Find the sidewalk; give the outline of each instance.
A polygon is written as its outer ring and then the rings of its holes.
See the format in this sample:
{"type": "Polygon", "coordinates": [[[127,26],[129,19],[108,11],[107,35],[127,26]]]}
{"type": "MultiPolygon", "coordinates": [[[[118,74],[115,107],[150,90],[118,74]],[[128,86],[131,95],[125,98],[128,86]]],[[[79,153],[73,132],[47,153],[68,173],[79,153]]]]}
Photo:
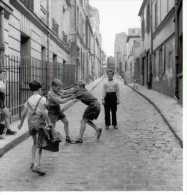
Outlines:
{"type": "Polygon", "coordinates": [[[170,126],[170,129],[174,131],[173,133],[176,133],[176,138],[177,136],[182,143],[183,137],[183,109],[182,107],[175,99],[165,95],[153,90],[148,89],[145,87],[137,84],[137,88],[135,89],[132,84],[127,85],[146,99],[155,107],[156,107],[158,112],[165,118],[165,122],[168,122],[168,126],[170,126]]]}
{"type": "MultiPolygon", "coordinates": [[[[11,149],[15,147],[17,145],[29,137],[27,121],[26,119],[21,130],[18,130],[17,126],[19,121],[13,122],[11,125],[11,129],[17,132],[15,135],[10,135],[12,136],[7,135],[5,139],[0,139],[0,157],[2,156],[11,149]]],[[[87,89],[91,91],[92,90],[102,81],[102,78],[100,78],[90,83],[86,86],[87,89]]],[[[62,106],[66,110],[70,108],[70,107],[78,101],[74,100],[72,101],[70,101],[62,106]]]]}

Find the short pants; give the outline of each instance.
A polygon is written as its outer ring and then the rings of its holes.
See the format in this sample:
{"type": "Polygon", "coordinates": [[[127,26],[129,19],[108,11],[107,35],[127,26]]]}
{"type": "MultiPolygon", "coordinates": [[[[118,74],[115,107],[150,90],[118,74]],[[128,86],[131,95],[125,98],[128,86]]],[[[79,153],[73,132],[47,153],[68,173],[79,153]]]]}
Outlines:
{"type": "Polygon", "coordinates": [[[98,118],[99,115],[101,110],[99,102],[94,102],[94,103],[88,106],[85,111],[83,115],[83,119],[89,120],[93,120],[98,118]]]}
{"type": "Polygon", "coordinates": [[[48,105],[48,114],[49,118],[53,124],[54,123],[58,121],[58,120],[62,120],[66,117],[62,110],[61,111],[60,105],[48,105]]]}
{"type": "Polygon", "coordinates": [[[0,93],[0,109],[4,109],[5,107],[5,94],[1,92],[0,93]]]}

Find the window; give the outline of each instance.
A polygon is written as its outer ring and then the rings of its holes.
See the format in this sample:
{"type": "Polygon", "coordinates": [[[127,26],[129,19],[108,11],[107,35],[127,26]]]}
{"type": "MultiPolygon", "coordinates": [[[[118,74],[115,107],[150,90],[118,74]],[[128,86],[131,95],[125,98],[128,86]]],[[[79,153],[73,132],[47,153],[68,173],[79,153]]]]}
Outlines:
{"type": "Polygon", "coordinates": [[[127,61],[125,64],[125,73],[127,70],[127,61]]]}
{"type": "Polygon", "coordinates": [[[59,32],[59,26],[53,17],[52,19],[52,29],[54,33],[58,36],[59,32]]]}
{"type": "Polygon", "coordinates": [[[156,50],[153,55],[153,64],[152,68],[153,72],[153,76],[156,76],[156,50]]]}
{"type": "Polygon", "coordinates": [[[163,75],[165,72],[165,67],[166,61],[165,63],[166,59],[166,56],[165,58],[166,52],[166,48],[164,45],[160,47],[162,48],[159,49],[159,76],[163,76],[163,75]]]}
{"type": "Polygon", "coordinates": [[[154,9],[155,11],[155,20],[154,25],[155,23],[155,30],[157,28],[158,24],[158,6],[156,1],[154,9]]]}
{"type": "Polygon", "coordinates": [[[144,16],[142,17],[141,26],[142,36],[142,40],[144,40],[145,32],[145,27],[144,16]]]}
{"type": "Polygon", "coordinates": [[[82,7],[83,5],[83,0],[80,0],[80,3],[82,7]]]}
{"type": "Polygon", "coordinates": [[[20,0],[25,6],[27,8],[32,11],[34,11],[34,0],[20,0]]]}
{"type": "Polygon", "coordinates": [[[62,40],[67,43],[68,39],[68,35],[63,31],[62,32],[62,40]]]}
{"type": "Polygon", "coordinates": [[[150,7],[149,3],[147,7],[146,18],[146,28],[148,34],[150,31],[150,7]]]}
{"type": "Polygon", "coordinates": [[[161,74],[162,60],[162,46],[159,50],[159,76],[161,74]]]}

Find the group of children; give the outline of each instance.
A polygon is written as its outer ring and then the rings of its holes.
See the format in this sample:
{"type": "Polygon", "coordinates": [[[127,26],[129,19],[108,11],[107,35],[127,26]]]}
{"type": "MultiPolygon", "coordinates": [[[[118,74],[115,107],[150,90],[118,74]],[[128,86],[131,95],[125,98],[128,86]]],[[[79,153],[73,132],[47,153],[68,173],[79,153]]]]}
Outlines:
{"type": "Polygon", "coordinates": [[[94,128],[97,134],[97,139],[99,139],[102,133],[102,129],[97,127],[93,122],[94,118],[96,120],[100,113],[100,104],[96,98],[85,88],[85,83],[82,81],[78,82],[77,86],[71,89],[67,90],[63,90],[63,84],[59,79],[54,79],[51,84],[51,88],[48,93],[47,98],[41,95],[41,89],[42,87],[40,83],[36,81],[29,82],[29,87],[33,94],[29,98],[24,105],[24,108],[21,115],[21,120],[18,126],[18,130],[22,128],[26,116],[28,116],[28,122],[29,132],[33,139],[32,154],[31,170],[36,173],[40,175],[45,175],[45,172],[41,170],[40,166],[40,162],[42,153],[42,149],[46,144],[42,131],[47,126],[51,126],[51,132],[55,137],[55,128],[56,122],[60,120],[64,124],[64,128],[66,137],[66,143],[83,143],[83,137],[85,130],[87,124],[94,128]],[[81,121],[80,130],[80,134],[78,139],[74,141],[70,138],[69,131],[69,123],[60,105],[74,99],[76,99],[87,105],[87,107],[84,113],[81,121]],[[34,112],[41,116],[38,120],[40,121],[37,127],[33,128],[29,123],[29,119],[33,112],[34,112]],[[35,156],[38,155],[38,158],[35,156]]]}
{"type": "MultiPolygon", "coordinates": [[[[95,130],[97,135],[97,139],[99,139],[102,132],[102,128],[97,127],[93,122],[93,120],[98,118],[101,110],[100,104],[97,98],[92,95],[85,87],[84,81],[79,81],[75,87],[70,89],[64,90],[63,87],[63,83],[58,79],[54,79],[51,84],[51,88],[47,94],[47,98],[41,95],[41,91],[42,85],[37,81],[33,81],[29,83],[29,87],[32,94],[24,104],[24,108],[21,115],[21,119],[17,129],[21,129],[26,118],[28,115],[28,122],[29,132],[33,140],[32,151],[32,159],[30,168],[34,172],[42,176],[45,175],[45,172],[41,170],[40,164],[42,152],[42,148],[43,148],[47,145],[46,139],[44,135],[43,130],[47,128],[51,130],[52,138],[55,138],[56,133],[55,128],[56,122],[60,120],[64,124],[64,128],[66,139],[65,138],[66,143],[83,143],[83,137],[87,124],[95,130]],[[82,117],[80,127],[80,131],[78,139],[74,140],[71,139],[69,131],[69,124],[68,120],[66,116],[61,108],[61,104],[64,104],[69,101],[74,99],[80,100],[83,104],[87,105],[82,117]],[[34,126],[29,119],[30,119],[34,112],[39,117],[35,117],[34,126]]],[[[107,73],[108,79],[103,86],[102,102],[104,106],[105,112],[105,124],[107,131],[111,125],[110,118],[110,111],[112,114],[112,124],[114,127],[114,129],[118,129],[116,115],[117,110],[117,106],[119,103],[119,87],[117,83],[113,80],[114,75],[114,71],[108,69],[107,73]]],[[[6,71],[0,68],[0,109],[1,113],[4,117],[5,125],[1,138],[7,134],[13,134],[17,133],[10,129],[10,125],[9,121],[10,117],[10,114],[8,110],[5,106],[5,95],[6,87],[5,83],[6,77],[6,71]]]]}

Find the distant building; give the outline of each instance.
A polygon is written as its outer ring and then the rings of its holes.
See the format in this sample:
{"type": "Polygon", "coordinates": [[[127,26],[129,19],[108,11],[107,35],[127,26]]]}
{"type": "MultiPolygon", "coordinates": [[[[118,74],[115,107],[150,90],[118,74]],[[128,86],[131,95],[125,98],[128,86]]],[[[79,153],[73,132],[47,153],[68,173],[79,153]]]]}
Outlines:
{"type": "Polygon", "coordinates": [[[89,6],[89,17],[91,25],[93,30],[94,42],[94,63],[92,68],[93,70],[94,77],[97,78],[100,76],[101,76],[102,70],[102,69],[101,62],[102,64],[101,57],[102,57],[101,54],[102,48],[101,50],[102,40],[100,32],[100,18],[98,9],[94,8],[96,7],[89,6]]]}
{"type": "Polygon", "coordinates": [[[113,56],[109,56],[108,58],[107,56],[107,69],[113,69],[111,70],[115,71],[115,58],[113,56]]]}
{"type": "Polygon", "coordinates": [[[126,33],[123,32],[121,33],[116,34],[115,39],[114,53],[115,61],[115,67],[116,71],[122,74],[123,74],[125,67],[125,65],[127,61],[127,37],[126,33]]]}
{"type": "Polygon", "coordinates": [[[132,29],[130,29],[128,30],[127,45],[127,62],[125,66],[125,79],[127,83],[134,82],[135,77],[134,72],[135,74],[135,50],[140,47],[141,43],[140,29],[136,28],[132,29]]]}

